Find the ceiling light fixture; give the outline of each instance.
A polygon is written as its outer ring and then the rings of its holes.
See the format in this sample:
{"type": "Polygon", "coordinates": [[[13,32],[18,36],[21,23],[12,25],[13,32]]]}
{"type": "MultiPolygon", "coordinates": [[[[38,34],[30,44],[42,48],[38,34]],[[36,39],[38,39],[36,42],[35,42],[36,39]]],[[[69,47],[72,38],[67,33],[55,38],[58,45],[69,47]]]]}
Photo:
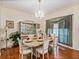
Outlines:
{"type": "Polygon", "coordinates": [[[41,9],[41,0],[38,0],[38,5],[39,3],[37,12],[35,12],[35,16],[40,19],[42,19],[44,17],[44,13],[41,9]]]}

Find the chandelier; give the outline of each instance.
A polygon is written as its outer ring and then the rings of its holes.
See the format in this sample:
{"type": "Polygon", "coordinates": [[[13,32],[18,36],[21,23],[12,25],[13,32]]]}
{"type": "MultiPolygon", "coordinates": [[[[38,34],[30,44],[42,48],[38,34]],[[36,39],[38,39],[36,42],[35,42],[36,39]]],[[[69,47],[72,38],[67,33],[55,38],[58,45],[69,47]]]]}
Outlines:
{"type": "Polygon", "coordinates": [[[40,18],[40,19],[44,17],[44,13],[41,9],[41,0],[38,0],[38,5],[39,3],[37,12],[35,12],[35,16],[38,18],[40,18]]]}

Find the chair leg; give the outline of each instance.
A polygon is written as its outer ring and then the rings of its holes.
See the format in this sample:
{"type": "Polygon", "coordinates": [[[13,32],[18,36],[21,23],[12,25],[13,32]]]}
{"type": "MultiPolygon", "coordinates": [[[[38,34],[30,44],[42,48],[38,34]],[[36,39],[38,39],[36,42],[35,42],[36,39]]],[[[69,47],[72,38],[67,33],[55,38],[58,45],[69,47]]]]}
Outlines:
{"type": "Polygon", "coordinates": [[[37,51],[36,53],[36,59],[37,59],[37,51]]]}
{"type": "Polygon", "coordinates": [[[33,58],[33,54],[31,52],[31,59],[33,58]]]}
{"type": "Polygon", "coordinates": [[[21,59],[23,59],[23,53],[21,56],[21,59]]]}
{"type": "Polygon", "coordinates": [[[54,57],[57,57],[57,50],[58,49],[54,48],[54,57]]]}
{"type": "Polygon", "coordinates": [[[26,54],[26,59],[27,59],[27,55],[26,54]]]}
{"type": "Polygon", "coordinates": [[[42,54],[42,59],[44,59],[44,54],[42,54]]]}
{"type": "Polygon", "coordinates": [[[19,59],[21,59],[21,55],[19,53],[19,59]]]}
{"type": "Polygon", "coordinates": [[[55,56],[59,55],[58,54],[58,47],[56,47],[55,50],[55,56]]]}
{"type": "Polygon", "coordinates": [[[55,58],[56,57],[59,55],[59,47],[57,45],[56,50],[55,58]]]}
{"type": "Polygon", "coordinates": [[[49,59],[49,53],[47,53],[47,58],[49,59]]]}

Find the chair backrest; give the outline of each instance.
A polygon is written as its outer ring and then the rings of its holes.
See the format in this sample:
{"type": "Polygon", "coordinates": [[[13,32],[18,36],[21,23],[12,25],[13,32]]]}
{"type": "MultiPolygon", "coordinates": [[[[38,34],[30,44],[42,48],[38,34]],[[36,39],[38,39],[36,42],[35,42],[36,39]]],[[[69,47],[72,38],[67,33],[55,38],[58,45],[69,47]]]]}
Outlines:
{"type": "Polygon", "coordinates": [[[46,39],[44,41],[43,47],[44,49],[48,49],[49,45],[49,41],[50,40],[46,39]]]}
{"type": "Polygon", "coordinates": [[[58,37],[55,37],[54,42],[53,40],[53,44],[57,46],[58,42],[58,37]]]}
{"type": "Polygon", "coordinates": [[[17,38],[19,46],[19,49],[21,52],[22,48],[22,40],[21,40],[18,38],[17,38]]]}

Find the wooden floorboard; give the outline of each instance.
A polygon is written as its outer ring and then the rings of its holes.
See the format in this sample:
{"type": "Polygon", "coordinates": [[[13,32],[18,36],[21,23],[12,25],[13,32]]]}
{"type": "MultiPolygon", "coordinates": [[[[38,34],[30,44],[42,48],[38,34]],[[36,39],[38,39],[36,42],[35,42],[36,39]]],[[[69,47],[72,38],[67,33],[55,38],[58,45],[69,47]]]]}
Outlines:
{"type": "MultiPolygon", "coordinates": [[[[53,53],[49,53],[49,59],[79,59],[79,52],[74,50],[62,47],[60,47],[59,51],[59,55],[58,53],[57,57],[54,57],[53,53]]],[[[14,48],[10,48],[6,50],[4,49],[2,49],[2,56],[1,54],[0,59],[19,59],[19,51],[18,47],[14,48]]],[[[30,59],[30,54],[29,54],[27,59],[30,59]]],[[[45,55],[45,59],[48,59],[46,57],[45,55]]],[[[41,59],[43,58],[39,58],[37,59],[41,59]]],[[[34,57],[34,59],[35,59],[35,58],[34,57]]]]}

